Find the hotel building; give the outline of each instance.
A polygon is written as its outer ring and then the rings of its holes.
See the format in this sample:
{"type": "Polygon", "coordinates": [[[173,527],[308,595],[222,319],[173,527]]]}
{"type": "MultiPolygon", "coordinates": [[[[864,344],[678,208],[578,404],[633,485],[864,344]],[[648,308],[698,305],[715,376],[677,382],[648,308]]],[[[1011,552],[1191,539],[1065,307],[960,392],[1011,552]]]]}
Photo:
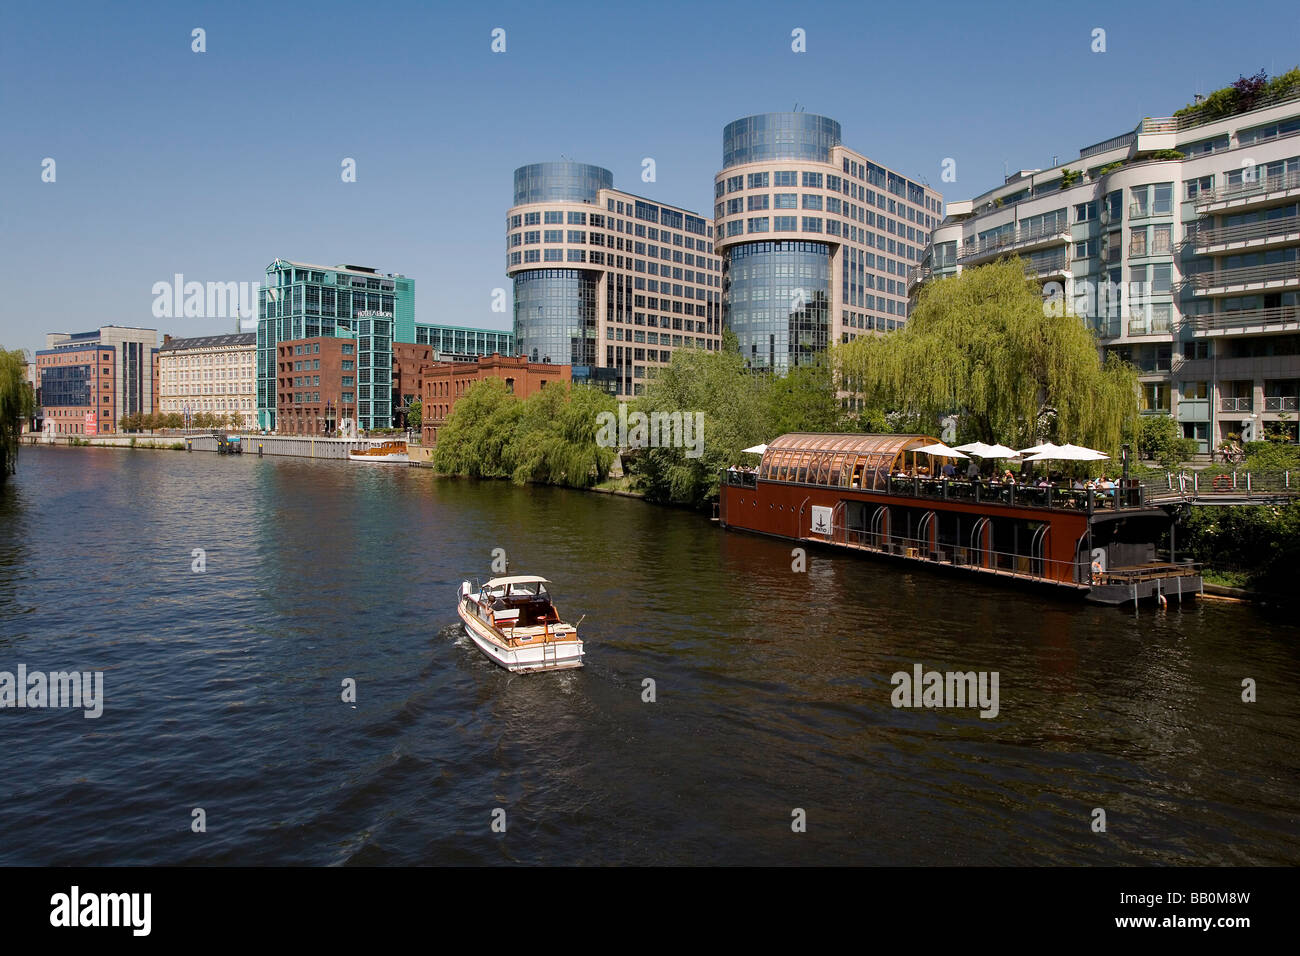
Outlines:
{"type": "Polygon", "coordinates": [[[552,162],[523,166],[514,171],[514,201],[506,216],[506,273],[513,280],[515,352],[531,362],[572,366],[572,381],[593,383],[622,398],[642,393],[646,381],[680,348],[719,349],[721,342],[721,261],[714,249],[712,221],[693,212],[614,189],[610,170],[575,162],[552,162]]]}
{"type": "Polygon", "coordinates": [[[931,231],[942,218],[942,195],[843,146],[839,122],[809,113],[768,113],[738,119],[724,127],[722,169],[715,177],[714,235],[723,266],[723,321],[739,338],[740,351],[749,367],[784,372],[793,366],[814,362],[830,345],[904,326],[908,311],[908,270],[920,262],[931,231]]]}
{"type": "Polygon", "coordinates": [[[1081,149],[1078,157],[1042,170],[1021,170],[973,200],[948,203],[949,218],[934,230],[931,244],[910,277],[913,293],[923,282],[1014,254],[1024,259],[1027,271],[1049,284],[1098,333],[1101,348],[1131,361],[1140,370],[1142,414],[1172,416],[1205,453],[1230,437],[1288,436],[1295,442],[1300,365],[1300,90],[1258,99],[1250,109],[1223,117],[1193,110],[1178,117],[1144,118],[1134,129],[1081,149]]]}
{"type": "Polygon", "coordinates": [[[245,429],[256,426],[256,393],[255,370],[256,336],[252,332],[176,339],[167,334],[159,351],[159,412],[195,415],[202,413],[226,418],[235,413],[241,414],[245,429]]]}
{"type": "MultiPolygon", "coordinates": [[[[325,337],[350,340],[354,344],[352,384],[345,389],[352,393],[350,405],[359,429],[390,428],[404,413],[401,396],[394,405],[394,377],[401,374],[394,364],[394,343],[427,345],[434,354],[465,361],[498,351],[513,351],[513,336],[510,332],[415,323],[415,280],[398,274],[383,274],[371,267],[352,265],[325,266],[276,258],[266,270],[267,280],[259,295],[256,404],[259,427],[279,431],[277,418],[285,390],[278,344],[325,337]]],[[[301,428],[308,416],[306,407],[294,409],[292,428],[301,428]]],[[[340,401],[345,388],[339,386],[332,401],[340,401]]]]}
{"type": "MultiPolygon", "coordinates": [[[[351,340],[354,344],[356,421],[361,430],[391,426],[392,341],[414,341],[414,280],[395,274],[382,274],[373,268],[353,265],[322,266],[276,258],[268,267],[266,286],[259,291],[259,320],[257,336],[257,406],[260,427],[282,431],[277,417],[284,391],[280,343],[327,337],[351,340]]],[[[293,426],[298,427],[303,419],[295,413],[293,426]]]]}
{"type": "Polygon", "coordinates": [[[158,355],[156,330],[129,327],[105,326],[93,331],[78,333],[47,333],[46,348],[35,353],[45,431],[57,435],[88,435],[117,433],[121,419],[128,414],[153,412],[158,406],[158,355]]]}

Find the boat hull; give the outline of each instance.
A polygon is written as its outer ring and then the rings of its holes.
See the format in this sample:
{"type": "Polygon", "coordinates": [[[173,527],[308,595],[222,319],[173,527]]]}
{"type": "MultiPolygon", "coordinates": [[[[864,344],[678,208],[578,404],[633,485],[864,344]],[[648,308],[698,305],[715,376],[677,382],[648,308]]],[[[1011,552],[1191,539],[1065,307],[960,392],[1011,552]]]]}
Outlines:
{"type": "Polygon", "coordinates": [[[349,458],[351,461],[370,464],[404,464],[409,463],[409,454],[398,454],[378,456],[364,455],[349,453],[349,458]]]}
{"type": "Polygon", "coordinates": [[[517,673],[582,668],[584,651],[582,641],[577,639],[534,644],[514,647],[508,645],[504,635],[496,628],[479,619],[471,610],[466,599],[458,600],[458,613],[469,637],[486,657],[502,668],[517,673]]]}

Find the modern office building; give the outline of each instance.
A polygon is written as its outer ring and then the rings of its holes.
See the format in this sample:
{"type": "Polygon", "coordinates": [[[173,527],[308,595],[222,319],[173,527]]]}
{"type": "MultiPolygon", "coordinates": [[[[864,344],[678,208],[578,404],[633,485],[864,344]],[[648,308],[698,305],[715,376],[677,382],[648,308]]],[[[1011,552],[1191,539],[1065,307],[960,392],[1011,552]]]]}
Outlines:
{"type": "Polygon", "coordinates": [[[942,219],[942,195],[843,146],[839,122],[809,113],[768,113],[738,119],[724,127],[722,169],[715,177],[714,235],[723,266],[723,321],[738,337],[741,353],[750,368],[780,371],[815,361],[832,344],[895,329],[906,323],[908,269],[920,262],[932,228],[942,219]]]}
{"type": "Polygon", "coordinates": [[[245,428],[254,428],[257,422],[255,365],[256,355],[256,335],[252,332],[176,339],[166,334],[159,350],[159,411],[168,414],[175,413],[191,417],[203,413],[227,418],[238,412],[245,428]]]}
{"type": "Polygon", "coordinates": [[[135,413],[150,414],[158,407],[158,354],[156,329],[110,326],[83,333],[47,333],[45,349],[36,352],[36,363],[40,378],[42,413],[46,430],[56,435],[88,435],[117,433],[123,416],[135,413]]]}
{"type": "MultiPolygon", "coordinates": [[[[401,372],[394,365],[394,344],[399,343],[428,346],[434,357],[471,361],[480,355],[514,351],[512,332],[419,323],[415,321],[415,282],[411,278],[357,265],[324,266],[276,258],[266,270],[267,280],[259,295],[259,319],[257,337],[257,415],[260,427],[278,431],[277,417],[282,386],[278,372],[278,343],[325,337],[351,340],[355,344],[353,396],[356,425],[363,430],[390,427],[405,416],[400,394],[394,406],[393,378],[401,372]]],[[[305,409],[295,409],[293,427],[298,429],[308,415],[305,409]]],[[[418,390],[401,393],[416,395],[418,390]]]]}
{"type": "Polygon", "coordinates": [[[1081,149],[1077,157],[1042,170],[1021,170],[971,201],[948,203],[949,218],[933,231],[932,242],[910,278],[914,293],[921,282],[1014,254],[1097,331],[1102,349],[1125,357],[1140,370],[1142,414],[1172,415],[1205,452],[1233,436],[1296,435],[1297,401],[1300,390],[1300,88],[1263,97],[1231,115],[1214,115],[1197,104],[1175,117],[1144,118],[1134,129],[1081,149]]]}
{"type": "Polygon", "coordinates": [[[259,320],[257,336],[257,408],[260,427],[278,431],[277,410],[280,406],[277,368],[279,343],[324,337],[348,339],[355,343],[356,417],[360,429],[387,428],[391,426],[392,341],[415,341],[414,280],[395,274],[382,274],[373,268],[353,265],[322,266],[276,258],[266,270],[267,282],[259,293],[259,320]]]}
{"type": "Polygon", "coordinates": [[[575,162],[552,162],[523,166],[514,171],[514,201],[506,217],[507,275],[513,280],[515,352],[531,362],[571,365],[573,382],[592,382],[623,398],[642,393],[646,381],[680,348],[719,349],[721,341],[721,261],[714,250],[712,221],[693,212],[614,189],[610,170],[575,162]]]}
{"type": "Polygon", "coordinates": [[[553,383],[572,381],[571,366],[552,363],[532,362],[522,356],[493,355],[478,358],[473,362],[440,362],[423,369],[423,410],[422,443],[429,446],[436,443],[439,431],[450,415],[456,401],[478,382],[491,378],[503,379],[509,392],[523,399],[553,383]]]}
{"type": "Polygon", "coordinates": [[[509,331],[416,323],[414,343],[429,346],[435,358],[440,361],[475,361],[478,357],[496,354],[507,355],[514,354],[514,333],[509,331]]]}

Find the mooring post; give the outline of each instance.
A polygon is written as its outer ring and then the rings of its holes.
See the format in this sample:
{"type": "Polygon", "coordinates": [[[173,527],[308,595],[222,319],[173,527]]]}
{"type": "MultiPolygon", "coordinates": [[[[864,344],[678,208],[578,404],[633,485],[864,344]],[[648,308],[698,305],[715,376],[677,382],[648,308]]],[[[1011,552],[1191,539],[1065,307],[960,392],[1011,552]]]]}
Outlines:
{"type": "Polygon", "coordinates": [[[263,457],[263,443],[259,441],[258,446],[258,454],[259,458],[263,457]]]}

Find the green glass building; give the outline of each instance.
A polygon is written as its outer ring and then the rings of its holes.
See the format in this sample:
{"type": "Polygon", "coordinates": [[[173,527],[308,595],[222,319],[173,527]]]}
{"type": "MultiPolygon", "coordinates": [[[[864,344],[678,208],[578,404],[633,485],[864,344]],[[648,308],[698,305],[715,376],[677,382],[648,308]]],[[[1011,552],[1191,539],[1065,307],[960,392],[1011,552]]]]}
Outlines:
{"type": "Polygon", "coordinates": [[[339,337],[357,340],[357,426],[365,430],[390,427],[392,420],[392,341],[415,341],[414,280],[396,274],[383,274],[369,267],[350,265],[323,266],[276,258],[266,270],[267,280],[259,295],[259,317],[257,335],[257,402],[259,427],[276,429],[276,349],[279,342],[318,337],[339,337]]]}
{"type": "Polygon", "coordinates": [[[276,430],[276,357],[278,343],[315,337],[337,337],[355,341],[357,427],[366,430],[393,426],[393,342],[430,345],[433,360],[468,359],[495,353],[513,356],[515,346],[512,332],[415,323],[415,284],[412,278],[355,265],[323,266],[277,258],[267,267],[264,287],[260,290],[257,335],[257,411],[259,428],[276,430]]]}

